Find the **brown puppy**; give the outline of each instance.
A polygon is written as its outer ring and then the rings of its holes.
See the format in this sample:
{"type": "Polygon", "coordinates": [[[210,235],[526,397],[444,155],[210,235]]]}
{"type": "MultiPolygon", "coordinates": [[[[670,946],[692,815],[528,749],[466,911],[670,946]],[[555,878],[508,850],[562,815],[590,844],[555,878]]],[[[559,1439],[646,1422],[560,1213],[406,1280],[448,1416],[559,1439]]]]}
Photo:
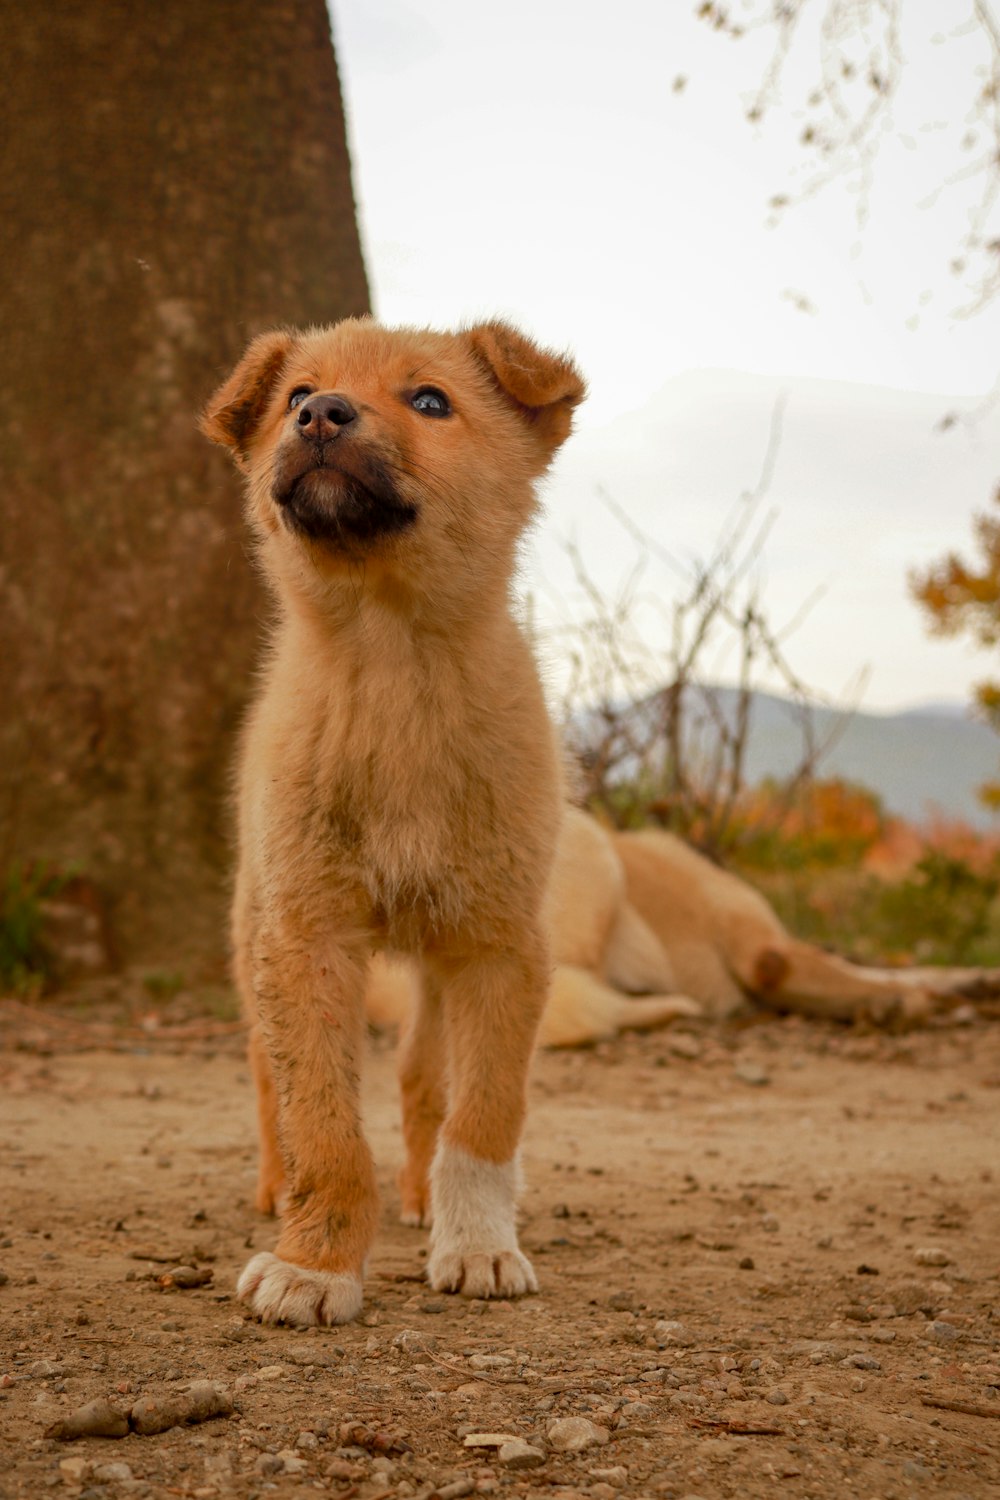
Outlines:
{"type": "Polygon", "coordinates": [[[434,1224],[427,1276],[434,1287],[478,1297],[524,1293],[536,1287],[532,1268],[517,1246],[514,1216],[527,1069],[550,972],[541,913],[561,810],[558,759],[530,649],[511,612],[511,580],[518,540],[536,508],[534,485],[567,435],[585,387],[573,366],[498,322],[455,334],[385,329],[368,320],[349,320],[330,328],[257,337],[201,418],[205,434],[230,448],[246,476],[249,519],[280,608],[278,623],[243,743],[239,803],[240,860],[233,920],[236,974],[252,1019],[251,1052],[259,1094],[262,1148],[259,1207],[286,1209],[276,1253],[256,1254],[239,1279],[239,1294],[264,1320],[329,1324],[353,1318],[361,1308],[363,1268],[378,1214],[372,1161],[358,1122],[358,1080],[368,959],[377,948],[413,954],[422,964],[422,995],[401,1070],[407,1159],[402,1178],[405,1217],[434,1224]]]}

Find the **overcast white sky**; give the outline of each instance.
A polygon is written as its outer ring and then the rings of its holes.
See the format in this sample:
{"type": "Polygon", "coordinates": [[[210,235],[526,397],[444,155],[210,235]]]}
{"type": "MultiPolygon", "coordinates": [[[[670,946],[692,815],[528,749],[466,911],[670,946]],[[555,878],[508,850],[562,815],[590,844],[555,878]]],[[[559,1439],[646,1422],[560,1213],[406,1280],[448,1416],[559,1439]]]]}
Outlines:
{"type": "MultiPolygon", "coordinates": [[[[784,435],[766,505],[776,511],[762,570],[769,610],[778,625],[819,588],[824,594],[786,648],[801,677],[826,696],[839,698],[863,665],[872,669],[864,706],[881,709],[962,697],[994,665],[961,644],[930,641],[906,592],[907,569],[967,543],[971,512],[986,505],[1000,473],[1000,410],[987,401],[1000,373],[1000,305],[963,317],[970,294],[949,271],[976,196],[976,181],[960,177],[986,143],[970,137],[969,109],[988,57],[965,0],[947,6],[952,28],[932,38],[920,21],[903,35],[903,85],[873,173],[864,227],[857,225],[858,183],[848,175],[768,228],[768,200],[808,181],[810,159],[797,143],[804,122],[798,102],[817,77],[809,35],[790,59],[782,104],[756,129],[744,117],[770,52],[770,33],[733,43],[695,19],[693,0],[509,1],[497,6],[454,0],[332,0],[362,228],[377,314],[386,321],[443,325],[503,313],[547,343],[573,350],[592,391],[547,491],[547,513],[527,557],[525,578],[543,627],[584,610],[564,553],[571,536],[603,590],[612,595],[635,562],[635,544],[606,511],[603,488],[681,565],[705,554],[741,491],[756,482],[776,396],[787,395],[784,435]],[[933,429],[949,410],[970,416],[942,436],[933,429]]],[[[667,599],[677,587],[670,565],[651,561],[643,587],[667,599]]]]}

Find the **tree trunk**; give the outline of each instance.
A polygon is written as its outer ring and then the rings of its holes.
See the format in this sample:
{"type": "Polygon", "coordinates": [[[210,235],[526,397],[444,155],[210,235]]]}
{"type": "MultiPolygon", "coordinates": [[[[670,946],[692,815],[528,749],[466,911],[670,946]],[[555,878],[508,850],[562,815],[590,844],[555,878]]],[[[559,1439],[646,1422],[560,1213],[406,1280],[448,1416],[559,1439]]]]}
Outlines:
{"type": "Polygon", "coordinates": [[[266,604],[247,557],[236,477],[194,428],[198,408],[253,333],[277,323],[327,322],[368,309],[336,65],[324,0],[161,0],[155,6],[120,0],[0,0],[0,42],[6,70],[0,115],[0,467],[0,875],[12,859],[76,865],[104,888],[122,958],[159,963],[222,950],[229,822],[225,788],[266,604]]]}

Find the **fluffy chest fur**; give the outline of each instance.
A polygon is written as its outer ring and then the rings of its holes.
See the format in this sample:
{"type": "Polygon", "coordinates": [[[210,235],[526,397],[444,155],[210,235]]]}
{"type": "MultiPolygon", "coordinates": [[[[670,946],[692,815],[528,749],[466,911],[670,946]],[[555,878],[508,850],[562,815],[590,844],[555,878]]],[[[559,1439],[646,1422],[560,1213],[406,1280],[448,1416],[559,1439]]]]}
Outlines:
{"type": "Polygon", "coordinates": [[[266,865],[286,865],[306,851],[359,893],[374,931],[391,946],[409,950],[470,923],[498,931],[538,906],[539,873],[550,857],[558,795],[558,769],[536,676],[523,668],[529,651],[513,621],[504,621],[502,639],[490,637],[471,658],[467,647],[452,653],[438,636],[429,642],[407,625],[369,609],[335,638],[316,639],[320,627],[297,618],[287,622],[277,639],[265,690],[247,736],[245,780],[257,788],[257,803],[244,811],[266,865]],[[285,814],[279,823],[259,798],[262,785],[285,814]]]}

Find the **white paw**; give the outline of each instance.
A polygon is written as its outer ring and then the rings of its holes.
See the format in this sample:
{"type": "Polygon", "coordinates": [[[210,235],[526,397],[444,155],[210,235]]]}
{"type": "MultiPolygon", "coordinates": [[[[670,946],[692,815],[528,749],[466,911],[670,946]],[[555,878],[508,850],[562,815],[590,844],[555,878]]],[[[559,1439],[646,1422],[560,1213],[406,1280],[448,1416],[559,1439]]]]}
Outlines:
{"type": "Polygon", "coordinates": [[[510,1297],[538,1292],[538,1283],[532,1265],[519,1249],[493,1254],[472,1252],[463,1254],[444,1250],[432,1254],[427,1269],[428,1280],[435,1291],[460,1292],[470,1298],[510,1297]]]}
{"type": "Polygon", "coordinates": [[[519,1176],[516,1159],[500,1164],[479,1159],[441,1141],[432,1168],[432,1197],[435,1213],[427,1275],[433,1289],[461,1292],[465,1296],[480,1298],[521,1295],[538,1289],[533,1267],[518,1247],[515,1225],[515,1207],[519,1176]]]}
{"type": "Polygon", "coordinates": [[[238,1281],[237,1294],[264,1323],[287,1323],[296,1326],[326,1326],[348,1322],[357,1316],[362,1307],[363,1295],[361,1278],[350,1273],[337,1273],[305,1268],[285,1261],[270,1252],[260,1252],[246,1265],[238,1281]]]}

